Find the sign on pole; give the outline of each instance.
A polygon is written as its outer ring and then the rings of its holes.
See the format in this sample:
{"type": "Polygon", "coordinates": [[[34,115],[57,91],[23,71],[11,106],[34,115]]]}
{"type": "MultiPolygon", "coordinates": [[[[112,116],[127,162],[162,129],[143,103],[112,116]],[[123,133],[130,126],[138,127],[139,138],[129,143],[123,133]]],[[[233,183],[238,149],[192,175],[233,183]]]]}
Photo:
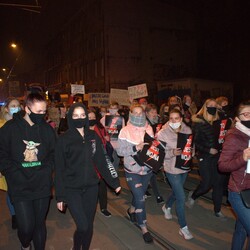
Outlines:
{"type": "Polygon", "coordinates": [[[89,93],[88,96],[88,106],[107,106],[109,105],[110,93],[89,93]]]}
{"type": "Polygon", "coordinates": [[[72,95],[79,94],[85,94],[85,86],[83,85],[71,84],[71,93],[72,95]]]}
{"type": "Polygon", "coordinates": [[[110,102],[118,102],[119,105],[131,106],[130,105],[128,91],[128,90],[121,89],[117,89],[111,88],[110,91],[110,102]]]}
{"type": "Polygon", "coordinates": [[[135,86],[128,87],[128,91],[130,100],[136,99],[139,98],[148,96],[147,86],[146,83],[142,83],[144,84],[135,85],[135,86]]]}

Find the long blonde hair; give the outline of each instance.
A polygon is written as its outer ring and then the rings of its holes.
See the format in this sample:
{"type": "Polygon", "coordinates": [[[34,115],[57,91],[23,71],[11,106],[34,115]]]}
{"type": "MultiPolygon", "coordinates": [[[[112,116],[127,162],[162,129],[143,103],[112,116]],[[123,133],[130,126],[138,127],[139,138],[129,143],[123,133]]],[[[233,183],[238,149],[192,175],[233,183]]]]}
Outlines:
{"type": "Polygon", "coordinates": [[[216,114],[212,116],[212,120],[209,120],[209,116],[210,116],[212,115],[207,112],[207,107],[208,103],[213,101],[214,102],[217,104],[216,100],[214,98],[210,98],[208,99],[204,102],[204,103],[202,107],[198,112],[197,115],[201,116],[208,122],[212,124],[215,121],[219,119],[218,109],[217,111],[216,109],[216,114]]]}

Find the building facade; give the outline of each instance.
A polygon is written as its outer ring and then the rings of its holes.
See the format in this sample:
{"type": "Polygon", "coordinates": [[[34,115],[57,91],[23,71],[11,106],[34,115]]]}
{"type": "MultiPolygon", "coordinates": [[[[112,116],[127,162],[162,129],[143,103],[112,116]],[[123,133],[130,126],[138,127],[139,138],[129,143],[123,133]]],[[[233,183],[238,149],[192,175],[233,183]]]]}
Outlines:
{"type": "Polygon", "coordinates": [[[149,93],[156,93],[157,82],[175,78],[196,76],[197,57],[196,30],[194,18],[191,13],[177,8],[161,0],[128,0],[124,1],[110,0],[87,0],[82,3],[79,9],[61,27],[47,45],[48,53],[45,74],[45,83],[49,89],[59,85],[61,92],[70,93],[70,84],[84,84],[86,92],[110,92],[110,88],[126,89],[130,86],[142,83],[147,83],[149,93]]]}

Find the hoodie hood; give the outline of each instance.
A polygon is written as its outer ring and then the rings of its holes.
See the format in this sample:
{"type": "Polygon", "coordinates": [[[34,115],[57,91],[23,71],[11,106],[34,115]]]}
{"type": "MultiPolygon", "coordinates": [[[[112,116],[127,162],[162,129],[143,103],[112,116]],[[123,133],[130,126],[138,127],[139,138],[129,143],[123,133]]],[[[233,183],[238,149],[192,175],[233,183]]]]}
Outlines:
{"type": "Polygon", "coordinates": [[[86,116],[86,124],[84,128],[85,129],[89,130],[89,125],[88,112],[86,106],[82,103],[79,102],[77,103],[72,104],[67,114],[67,120],[69,129],[75,129],[74,125],[73,124],[73,117],[72,119],[73,112],[75,108],[80,107],[84,109],[86,116]]]}

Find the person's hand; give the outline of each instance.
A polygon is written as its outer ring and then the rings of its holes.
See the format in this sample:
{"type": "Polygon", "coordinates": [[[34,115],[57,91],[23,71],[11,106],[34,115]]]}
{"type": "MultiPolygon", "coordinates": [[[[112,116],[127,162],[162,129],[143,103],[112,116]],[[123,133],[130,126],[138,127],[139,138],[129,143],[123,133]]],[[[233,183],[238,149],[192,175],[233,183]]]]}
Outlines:
{"type": "Polygon", "coordinates": [[[209,153],[213,155],[217,154],[218,152],[218,150],[214,148],[210,148],[210,149],[209,153]]]}
{"type": "Polygon", "coordinates": [[[63,211],[64,209],[64,202],[57,202],[57,207],[59,211],[63,211]]]}
{"type": "Polygon", "coordinates": [[[104,137],[106,141],[110,141],[110,137],[107,135],[105,136],[104,137]]]}
{"type": "Polygon", "coordinates": [[[173,153],[176,157],[177,156],[181,155],[182,151],[181,148],[177,148],[173,149],[173,153]]]}
{"type": "Polygon", "coordinates": [[[121,187],[119,187],[115,189],[115,193],[117,194],[121,191],[121,187]]]}
{"type": "Polygon", "coordinates": [[[250,160],[250,147],[249,147],[244,150],[243,151],[243,159],[246,161],[250,160]]]}
{"type": "Polygon", "coordinates": [[[145,143],[143,142],[141,143],[137,145],[136,144],[136,149],[137,151],[141,151],[143,149],[144,145],[148,145],[148,143],[145,143]]]}

